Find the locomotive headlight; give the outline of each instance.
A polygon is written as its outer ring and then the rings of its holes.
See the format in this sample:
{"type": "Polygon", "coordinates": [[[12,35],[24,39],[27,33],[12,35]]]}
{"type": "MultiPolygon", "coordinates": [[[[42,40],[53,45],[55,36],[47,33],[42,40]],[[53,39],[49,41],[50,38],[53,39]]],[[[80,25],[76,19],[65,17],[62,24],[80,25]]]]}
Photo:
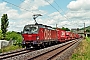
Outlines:
{"type": "Polygon", "coordinates": [[[38,35],[36,39],[39,40],[39,36],[38,35]]]}

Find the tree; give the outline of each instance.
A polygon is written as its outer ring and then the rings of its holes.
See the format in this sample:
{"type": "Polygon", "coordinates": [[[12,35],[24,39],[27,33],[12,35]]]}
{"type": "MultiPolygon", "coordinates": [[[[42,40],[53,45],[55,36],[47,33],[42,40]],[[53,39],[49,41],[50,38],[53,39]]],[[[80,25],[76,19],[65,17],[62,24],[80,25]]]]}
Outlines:
{"type": "Polygon", "coordinates": [[[68,28],[66,28],[66,31],[70,31],[70,29],[68,28]]]}
{"type": "Polygon", "coordinates": [[[61,28],[62,30],[66,30],[66,28],[64,27],[61,28]]]}
{"type": "Polygon", "coordinates": [[[68,28],[62,27],[61,29],[66,31],[70,31],[70,29],[68,28]]]}
{"type": "Polygon", "coordinates": [[[8,19],[9,21],[7,14],[3,14],[2,18],[1,19],[1,27],[3,38],[1,39],[5,39],[7,30],[9,23],[8,19]]]}
{"type": "Polygon", "coordinates": [[[89,28],[88,30],[87,28],[86,32],[90,32],[89,28]]]}

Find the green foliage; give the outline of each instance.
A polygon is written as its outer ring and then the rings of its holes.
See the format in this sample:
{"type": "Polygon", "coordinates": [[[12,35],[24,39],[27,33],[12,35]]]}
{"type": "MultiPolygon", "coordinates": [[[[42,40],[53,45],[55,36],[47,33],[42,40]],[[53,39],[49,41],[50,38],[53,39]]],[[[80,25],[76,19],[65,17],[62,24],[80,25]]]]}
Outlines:
{"type": "Polygon", "coordinates": [[[90,32],[89,28],[88,30],[87,28],[86,32],[90,32]]]}
{"type": "Polygon", "coordinates": [[[1,28],[3,36],[3,39],[5,39],[7,30],[9,23],[7,14],[3,14],[2,18],[1,19],[1,28]]]}
{"type": "Polygon", "coordinates": [[[0,53],[6,52],[18,49],[19,49],[23,47],[19,47],[17,44],[16,46],[12,45],[7,47],[6,47],[2,49],[0,49],[0,53]]]}
{"type": "MultiPolygon", "coordinates": [[[[86,32],[90,32],[90,26],[86,26],[88,27],[85,27],[86,32]]],[[[84,28],[79,29],[82,30],[84,30],[84,28]]]]}
{"type": "Polygon", "coordinates": [[[64,30],[67,28],[63,27],[60,29],[64,30]]]}
{"type": "Polygon", "coordinates": [[[11,31],[13,32],[7,32],[6,35],[6,39],[9,40],[15,40],[17,44],[18,43],[21,43],[22,42],[22,38],[21,34],[18,34],[17,32],[11,31]]]}
{"type": "Polygon", "coordinates": [[[2,38],[2,31],[0,29],[0,41],[2,38]]]}
{"type": "MultiPolygon", "coordinates": [[[[10,41],[8,40],[14,40],[16,42],[14,43],[20,45],[22,41],[22,37],[21,34],[13,31],[12,32],[10,31],[6,33],[6,40],[10,41]]],[[[2,31],[0,29],[0,39],[2,39],[2,31]]]]}
{"type": "Polygon", "coordinates": [[[90,37],[86,37],[86,41],[90,42],[90,37]]]}
{"type": "MultiPolygon", "coordinates": [[[[21,46],[22,40],[23,40],[21,34],[18,32],[11,31],[13,32],[10,31],[6,33],[6,40],[10,41],[8,40],[14,40],[16,42],[13,44],[21,46]]],[[[2,38],[2,31],[0,29],[0,41],[2,38]]]]}
{"type": "Polygon", "coordinates": [[[90,60],[90,38],[86,37],[86,40],[83,40],[80,44],[77,49],[75,49],[74,53],[71,58],[70,60],[90,60]]]}
{"type": "MultiPolygon", "coordinates": [[[[0,50],[0,53],[9,51],[14,50],[21,48],[22,37],[21,34],[18,33],[13,31],[11,33],[10,31],[6,33],[6,40],[9,40],[7,41],[11,40],[15,40],[15,47],[14,45],[6,47],[0,50]]],[[[2,31],[0,29],[0,40],[2,38],[1,33],[2,31]]]]}
{"type": "Polygon", "coordinates": [[[66,31],[70,31],[70,29],[68,28],[66,28],[66,31]]]}
{"type": "Polygon", "coordinates": [[[70,29],[68,28],[62,27],[61,29],[66,31],[70,31],[70,29]]]}

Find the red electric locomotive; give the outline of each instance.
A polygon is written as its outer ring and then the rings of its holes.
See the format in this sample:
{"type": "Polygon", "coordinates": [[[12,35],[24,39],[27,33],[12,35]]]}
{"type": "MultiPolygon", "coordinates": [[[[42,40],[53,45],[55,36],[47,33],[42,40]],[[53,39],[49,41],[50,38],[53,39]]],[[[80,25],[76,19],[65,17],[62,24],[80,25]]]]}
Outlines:
{"type": "Polygon", "coordinates": [[[26,48],[40,46],[44,46],[52,43],[53,42],[57,42],[58,41],[57,36],[57,32],[54,28],[53,30],[52,27],[40,24],[33,24],[29,25],[26,25],[23,30],[22,34],[23,38],[23,43],[26,47],[26,48]]]}

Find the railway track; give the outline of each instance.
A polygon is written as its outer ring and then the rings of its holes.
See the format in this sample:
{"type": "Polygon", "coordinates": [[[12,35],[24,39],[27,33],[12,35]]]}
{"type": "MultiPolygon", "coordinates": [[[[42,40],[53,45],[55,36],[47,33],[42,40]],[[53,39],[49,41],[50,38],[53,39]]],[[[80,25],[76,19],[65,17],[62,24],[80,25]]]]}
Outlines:
{"type": "Polygon", "coordinates": [[[32,51],[30,50],[26,50],[25,48],[23,49],[22,49],[10,52],[0,54],[0,60],[8,59],[8,58],[16,56],[30,52],[32,51]]]}
{"type": "Polygon", "coordinates": [[[80,40],[74,40],[64,43],[53,46],[46,48],[38,50],[29,50],[23,49],[11,52],[5,53],[0,54],[0,60],[49,60],[53,59],[56,60],[55,57],[60,54],[68,48],[73,45],[80,40]]]}
{"type": "Polygon", "coordinates": [[[29,60],[51,60],[55,58],[55,57],[63,52],[73,45],[77,42],[79,41],[75,41],[70,43],[69,43],[57,48],[47,52],[42,54],[28,59],[29,60]]]}

